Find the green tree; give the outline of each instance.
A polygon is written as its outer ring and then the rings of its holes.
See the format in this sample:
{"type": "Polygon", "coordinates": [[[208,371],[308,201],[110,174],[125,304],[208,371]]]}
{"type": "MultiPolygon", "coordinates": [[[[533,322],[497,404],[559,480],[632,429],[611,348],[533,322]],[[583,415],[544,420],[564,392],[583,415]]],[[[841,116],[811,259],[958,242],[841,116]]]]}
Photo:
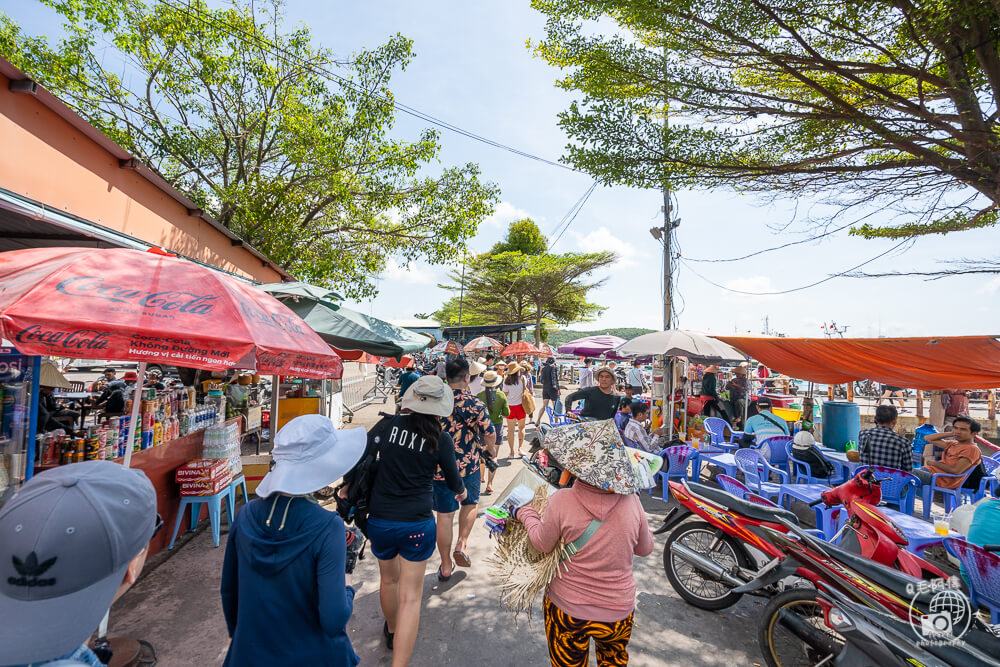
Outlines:
{"type": "MultiPolygon", "coordinates": [[[[603,311],[603,307],[586,300],[587,292],[604,284],[604,279],[593,280],[590,274],[613,263],[616,258],[612,252],[551,254],[547,253],[529,254],[519,251],[497,251],[496,246],[493,251],[469,258],[464,272],[451,271],[452,284],[441,286],[462,296],[451,297],[434,316],[445,325],[457,325],[460,302],[463,324],[514,323],[531,322],[535,324],[535,344],[544,340],[544,324],[566,324],[589,319],[603,311]]],[[[511,225],[510,231],[527,229],[520,221],[511,225]]],[[[507,241],[518,238],[517,234],[508,233],[507,241]]]]}
{"type": "Polygon", "coordinates": [[[546,252],[548,248],[548,241],[537,226],[530,218],[510,223],[507,233],[504,239],[493,246],[490,252],[496,254],[514,251],[529,255],[538,255],[546,252]]]}
{"type": "Polygon", "coordinates": [[[283,30],[279,0],[238,0],[228,9],[209,9],[205,0],[159,1],[148,5],[141,0],[41,0],[64,16],[66,36],[57,41],[25,34],[11,19],[0,13],[0,51],[232,231],[300,278],[335,288],[356,299],[375,294],[372,278],[384,268],[387,257],[446,264],[462,254],[481,220],[492,212],[498,188],[482,181],[476,164],[446,167],[435,175],[430,172],[440,150],[438,134],[428,129],[410,142],[391,138],[395,112],[390,83],[391,73],[404,69],[412,57],[412,42],[398,34],[374,49],[353,54],[349,62],[338,61],[330,51],[314,46],[308,27],[283,30]],[[129,64],[123,75],[105,56],[100,38],[109,40],[129,64]]]}
{"type": "Polygon", "coordinates": [[[1000,4],[978,0],[881,0],[822,3],[808,0],[609,0],[532,0],[532,5],[547,16],[545,39],[533,46],[536,54],[567,72],[557,85],[581,95],[559,119],[572,141],[565,159],[602,182],[658,189],[665,184],[709,188],[722,185],[781,196],[820,196],[843,207],[874,204],[903,216],[888,226],[862,225],[851,231],[864,236],[906,237],[996,225],[1000,193],[1000,54],[996,37],[1000,4]]]}

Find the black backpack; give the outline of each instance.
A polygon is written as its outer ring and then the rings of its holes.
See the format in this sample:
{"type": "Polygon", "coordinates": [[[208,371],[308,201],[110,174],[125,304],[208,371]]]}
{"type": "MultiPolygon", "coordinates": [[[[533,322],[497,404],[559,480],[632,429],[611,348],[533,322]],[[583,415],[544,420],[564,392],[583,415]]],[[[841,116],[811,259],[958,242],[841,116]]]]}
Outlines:
{"type": "Polygon", "coordinates": [[[367,538],[367,526],[371,497],[378,466],[379,445],[396,415],[380,412],[382,419],[373,426],[368,432],[365,452],[356,465],[343,477],[343,482],[334,490],[338,513],[346,524],[353,523],[367,538]],[[341,496],[341,490],[347,486],[346,498],[341,496]]]}

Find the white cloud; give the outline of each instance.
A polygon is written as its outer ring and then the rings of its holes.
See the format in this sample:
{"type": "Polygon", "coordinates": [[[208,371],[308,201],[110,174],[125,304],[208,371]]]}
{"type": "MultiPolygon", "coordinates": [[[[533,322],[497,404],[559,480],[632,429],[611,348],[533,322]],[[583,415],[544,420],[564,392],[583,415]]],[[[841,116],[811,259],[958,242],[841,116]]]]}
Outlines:
{"type": "Polygon", "coordinates": [[[417,266],[412,262],[403,265],[397,264],[393,258],[387,259],[385,268],[381,276],[384,280],[391,281],[404,281],[411,284],[434,284],[436,279],[432,271],[427,267],[417,266]]]}
{"type": "Polygon", "coordinates": [[[977,289],[977,294],[993,294],[1000,290],[1000,275],[990,280],[977,289]]]}
{"type": "Polygon", "coordinates": [[[779,291],[768,276],[748,276],[746,277],[739,277],[723,283],[724,287],[735,292],[726,292],[726,299],[733,301],[767,301],[776,299],[776,295],[770,295],[765,293],[779,291]]]}
{"type": "Polygon", "coordinates": [[[491,226],[501,228],[506,228],[507,224],[513,221],[531,217],[537,223],[543,221],[544,218],[531,216],[527,211],[523,210],[508,202],[502,201],[497,205],[493,214],[483,220],[484,226],[491,226]]]}
{"type": "Polygon", "coordinates": [[[593,252],[612,251],[619,257],[615,265],[615,269],[622,269],[634,266],[638,263],[638,259],[646,254],[641,252],[636,247],[617,237],[609,231],[607,227],[603,226],[584,235],[577,233],[573,234],[576,239],[577,245],[583,252],[593,252]]]}

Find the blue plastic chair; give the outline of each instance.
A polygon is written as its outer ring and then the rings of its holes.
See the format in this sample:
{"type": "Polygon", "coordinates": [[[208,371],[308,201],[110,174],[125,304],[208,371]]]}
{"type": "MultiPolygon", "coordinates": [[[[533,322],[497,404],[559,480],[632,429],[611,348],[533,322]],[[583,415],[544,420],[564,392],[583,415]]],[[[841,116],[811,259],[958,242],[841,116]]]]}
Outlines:
{"type": "Polygon", "coordinates": [[[793,447],[793,442],[788,442],[785,447],[786,455],[789,467],[789,472],[792,478],[792,483],[799,484],[838,484],[844,481],[843,469],[838,468],[836,472],[828,478],[812,476],[809,464],[794,456],[793,447]]]}
{"type": "Polygon", "coordinates": [[[241,491],[244,499],[244,505],[250,501],[246,485],[245,475],[239,473],[233,480],[230,485],[230,494],[227,500],[230,520],[235,516],[235,503],[237,491],[241,491]]]}
{"type": "Polygon", "coordinates": [[[745,498],[747,494],[751,493],[750,489],[742,483],[726,474],[720,474],[716,476],[716,480],[720,485],[723,490],[741,499],[745,498]]]}
{"type": "Polygon", "coordinates": [[[186,510],[190,506],[190,526],[189,531],[195,530],[197,526],[202,504],[207,504],[213,540],[215,547],[219,547],[220,543],[221,515],[224,499],[228,516],[228,520],[231,526],[234,516],[232,509],[232,499],[234,494],[231,484],[224,489],[213,495],[207,496],[181,496],[181,501],[178,509],[173,534],[168,549],[173,548],[178,532],[186,510]]]}
{"type": "Polygon", "coordinates": [[[564,413],[555,413],[552,407],[547,405],[545,408],[546,413],[551,425],[556,426],[569,424],[574,422],[564,413]]]}
{"type": "Polygon", "coordinates": [[[999,479],[993,474],[1000,466],[1000,461],[986,457],[981,458],[986,473],[981,480],[977,489],[962,488],[962,494],[969,499],[970,502],[975,503],[987,496],[987,487],[991,496],[997,497],[997,491],[999,479]]]}
{"type": "Polygon", "coordinates": [[[1000,461],[1000,450],[998,450],[992,454],[989,458],[1000,461]]]}
{"type": "Polygon", "coordinates": [[[857,469],[856,474],[868,469],[873,471],[877,479],[881,480],[880,488],[882,496],[882,502],[896,505],[900,511],[906,514],[912,514],[914,510],[916,491],[920,486],[920,482],[918,478],[910,473],[893,468],[879,465],[863,466],[857,469]]]}
{"type": "Polygon", "coordinates": [[[950,537],[943,540],[944,548],[961,563],[964,577],[969,585],[970,599],[975,607],[984,607],[990,612],[991,624],[1000,624],[1000,555],[986,550],[968,541],[950,537]]]}
{"type": "Polygon", "coordinates": [[[769,483],[771,473],[777,475],[783,484],[790,484],[788,472],[770,466],[756,449],[740,449],[733,454],[737,465],[744,476],[746,486],[754,493],[768,498],[781,496],[780,484],[769,483]]]}
{"type": "Polygon", "coordinates": [[[709,434],[711,438],[711,444],[715,447],[731,450],[738,448],[738,442],[744,433],[740,431],[734,431],[729,423],[722,419],[717,417],[706,417],[703,423],[703,430],[709,434]],[[727,441],[725,434],[726,430],[730,431],[730,436],[727,441]]]}
{"type": "Polygon", "coordinates": [[[954,474],[942,473],[933,474],[930,483],[922,485],[923,517],[929,519],[935,491],[942,494],[942,503],[946,512],[950,512],[960,504],[963,493],[962,486],[975,467],[975,465],[963,473],[954,474]],[[943,488],[937,485],[938,480],[944,478],[959,479],[957,488],[943,488]]]}
{"type": "Polygon", "coordinates": [[[677,445],[663,450],[664,465],[656,475],[662,481],[662,500],[666,503],[669,499],[669,488],[667,483],[670,478],[682,478],[686,481],[690,481],[688,468],[697,455],[697,450],[693,447],[685,445],[677,445]]]}
{"type": "Polygon", "coordinates": [[[769,464],[782,469],[788,469],[788,449],[793,442],[793,436],[772,436],[765,438],[756,444],[756,449],[761,450],[764,444],[768,444],[769,454],[769,464]]]}

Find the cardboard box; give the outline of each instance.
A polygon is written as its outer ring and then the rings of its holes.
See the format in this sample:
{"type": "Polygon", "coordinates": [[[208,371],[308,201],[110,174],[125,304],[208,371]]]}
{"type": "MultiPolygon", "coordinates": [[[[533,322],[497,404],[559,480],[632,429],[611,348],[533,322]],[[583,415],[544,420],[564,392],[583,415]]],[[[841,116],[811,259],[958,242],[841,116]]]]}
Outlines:
{"type": "Polygon", "coordinates": [[[218,479],[231,473],[231,465],[229,459],[202,459],[193,460],[175,469],[175,480],[179,483],[199,481],[210,481],[218,479]]]}
{"type": "Polygon", "coordinates": [[[180,496],[214,495],[225,489],[230,485],[231,479],[229,474],[224,477],[216,480],[200,482],[184,482],[180,484],[180,496]]]}
{"type": "Polygon", "coordinates": [[[269,453],[261,455],[249,455],[241,457],[246,484],[249,493],[255,493],[257,487],[265,475],[269,472],[272,458],[269,453]]]}

